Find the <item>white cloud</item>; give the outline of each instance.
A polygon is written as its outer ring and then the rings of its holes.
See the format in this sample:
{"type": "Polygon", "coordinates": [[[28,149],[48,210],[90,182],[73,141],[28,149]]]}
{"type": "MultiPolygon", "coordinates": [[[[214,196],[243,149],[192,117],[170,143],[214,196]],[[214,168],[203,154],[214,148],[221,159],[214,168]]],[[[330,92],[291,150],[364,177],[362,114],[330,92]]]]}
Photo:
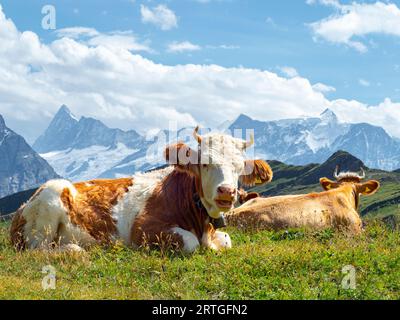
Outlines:
{"type": "Polygon", "coordinates": [[[200,49],[202,48],[198,45],[192,44],[191,42],[185,41],[183,42],[173,42],[168,45],[168,49],[166,49],[170,52],[175,53],[189,52],[202,50],[200,49]]]}
{"type": "Polygon", "coordinates": [[[327,85],[326,85],[322,83],[317,83],[313,85],[313,89],[317,91],[322,93],[326,93],[335,92],[336,90],[337,89],[331,86],[327,85]]]}
{"type": "Polygon", "coordinates": [[[295,68],[286,66],[282,66],[284,67],[278,67],[279,70],[286,76],[290,78],[298,77],[299,76],[298,72],[295,68]]]}
{"type": "Polygon", "coordinates": [[[319,4],[323,5],[330,6],[337,8],[340,8],[341,6],[340,2],[337,0],[306,0],[306,3],[310,5],[319,4]]]}
{"type": "Polygon", "coordinates": [[[0,7],[0,111],[10,127],[20,132],[31,141],[41,133],[61,104],[66,104],[78,115],[92,116],[104,121],[107,125],[124,129],[135,129],[142,132],[168,127],[168,121],[177,120],[179,126],[189,126],[199,124],[205,126],[216,126],[243,113],[260,120],[272,120],[306,115],[315,116],[328,107],[337,112],[340,119],[354,122],[365,121],[385,127],[389,132],[400,137],[400,104],[387,99],[377,106],[371,106],[355,101],[326,99],[321,86],[299,76],[292,78],[282,77],[273,72],[246,68],[227,68],[216,65],[183,65],[169,66],[156,63],[130,51],[126,47],[115,48],[102,42],[87,44],[93,36],[75,39],[64,37],[47,44],[42,43],[34,32],[19,32],[13,22],[6,19],[0,7]]]}
{"type": "Polygon", "coordinates": [[[143,42],[139,42],[135,36],[132,31],[117,31],[106,33],[101,33],[96,30],[92,28],[76,27],[67,28],[56,30],[56,35],[61,38],[64,38],[62,37],[78,40],[87,44],[91,46],[97,46],[101,45],[107,47],[111,49],[122,49],[126,50],[135,51],[154,52],[149,46],[148,41],[143,42]]]}
{"type": "Polygon", "coordinates": [[[81,37],[93,37],[99,35],[99,33],[96,29],[92,28],[80,27],[69,27],[71,28],[67,28],[59,29],[55,31],[58,37],[68,37],[73,39],[77,39],[81,37]]]}
{"type": "Polygon", "coordinates": [[[157,26],[162,30],[167,31],[178,27],[178,21],[177,17],[174,12],[165,5],[159,5],[155,7],[151,8],[144,6],[146,5],[141,5],[141,14],[143,23],[148,23],[153,24],[157,26]]]}
{"type": "Polygon", "coordinates": [[[359,78],[359,83],[361,86],[368,87],[371,85],[369,81],[366,80],[361,78],[360,80],[359,78]]]}
{"type": "Polygon", "coordinates": [[[209,49],[216,49],[233,50],[240,49],[240,46],[236,45],[230,45],[223,44],[219,45],[207,45],[206,48],[209,49]]]}
{"type": "Polygon", "coordinates": [[[385,34],[400,37],[400,9],[393,3],[376,2],[372,4],[366,3],[360,3],[354,2],[348,5],[341,5],[339,1],[329,0],[308,0],[307,3],[312,4],[319,3],[323,5],[327,5],[335,7],[337,12],[330,16],[324,19],[310,24],[314,34],[315,39],[324,39],[332,43],[344,44],[362,53],[368,51],[367,45],[362,42],[362,38],[368,35],[375,34],[385,34]]]}

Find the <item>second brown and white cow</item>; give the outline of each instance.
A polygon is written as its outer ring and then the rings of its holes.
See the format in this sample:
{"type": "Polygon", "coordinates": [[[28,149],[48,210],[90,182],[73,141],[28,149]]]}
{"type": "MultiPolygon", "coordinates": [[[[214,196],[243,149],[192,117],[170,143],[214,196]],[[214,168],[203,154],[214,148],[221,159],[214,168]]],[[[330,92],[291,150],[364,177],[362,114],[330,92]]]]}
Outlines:
{"type": "Polygon", "coordinates": [[[372,180],[363,183],[362,181],[365,177],[365,172],[361,176],[356,173],[350,172],[344,172],[339,174],[335,171],[336,181],[332,181],[326,178],[321,178],[320,182],[325,192],[300,195],[292,195],[263,198],[259,197],[249,201],[240,207],[231,211],[226,216],[227,225],[243,228],[258,229],[267,229],[278,230],[292,228],[303,228],[316,230],[327,228],[346,230],[354,234],[360,233],[362,229],[362,222],[358,211],[360,195],[370,195],[376,192],[380,185],[378,181],[372,180]]]}
{"type": "Polygon", "coordinates": [[[232,209],[237,197],[237,187],[240,180],[245,184],[266,183],[272,180],[272,170],[266,162],[244,160],[244,151],[254,142],[254,138],[249,142],[226,135],[212,133],[201,137],[197,128],[193,134],[199,143],[196,151],[181,142],[167,148],[165,154],[166,160],[172,165],[164,169],[136,175],[129,178],[109,180],[96,180],[78,183],[72,183],[66,180],[52,180],[43,185],[30,200],[17,211],[11,227],[11,241],[17,249],[53,248],[54,247],[78,250],[97,243],[110,243],[118,240],[129,246],[137,247],[145,245],[155,246],[172,245],[188,253],[192,252],[201,245],[217,250],[231,247],[231,241],[228,234],[215,230],[212,219],[219,219],[223,213],[232,209]]]}

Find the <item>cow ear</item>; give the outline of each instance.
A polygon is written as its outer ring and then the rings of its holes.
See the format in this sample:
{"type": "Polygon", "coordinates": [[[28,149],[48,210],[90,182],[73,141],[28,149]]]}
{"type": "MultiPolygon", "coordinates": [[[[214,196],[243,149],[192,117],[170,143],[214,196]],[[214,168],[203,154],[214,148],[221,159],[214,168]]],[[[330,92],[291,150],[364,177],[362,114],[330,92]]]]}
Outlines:
{"type": "Polygon", "coordinates": [[[337,188],[339,185],[339,183],[331,181],[330,179],[326,178],[321,178],[320,181],[320,183],[322,187],[325,191],[329,191],[329,190],[337,188]]]}
{"type": "Polygon", "coordinates": [[[374,180],[370,180],[358,186],[358,192],[363,195],[371,195],[375,193],[379,189],[380,185],[380,184],[378,181],[374,180]]]}
{"type": "Polygon", "coordinates": [[[260,197],[260,195],[256,192],[251,192],[247,193],[245,190],[241,189],[238,192],[239,196],[238,200],[241,205],[253,199],[260,197]]]}
{"type": "Polygon", "coordinates": [[[245,167],[244,174],[240,176],[240,180],[241,184],[245,186],[250,187],[257,185],[262,185],[271,182],[273,177],[273,173],[271,168],[268,163],[262,160],[245,160],[245,167]]]}
{"type": "Polygon", "coordinates": [[[185,144],[180,142],[176,144],[168,146],[164,153],[165,158],[168,164],[173,165],[180,169],[185,170],[191,170],[193,166],[197,164],[198,160],[198,153],[185,144]]]}

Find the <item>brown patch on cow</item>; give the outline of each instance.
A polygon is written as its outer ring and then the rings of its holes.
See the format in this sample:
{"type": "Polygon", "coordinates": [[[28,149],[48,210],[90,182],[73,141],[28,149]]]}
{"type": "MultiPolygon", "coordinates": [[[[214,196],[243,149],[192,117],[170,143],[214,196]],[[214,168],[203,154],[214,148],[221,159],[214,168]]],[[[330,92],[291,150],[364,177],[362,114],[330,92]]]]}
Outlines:
{"type": "Polygon", "coordinates": [[[198,192],[198,178],[185,171],[175,170],[157,185],[153,193],[147,201],[145,207],[137,217],[132,227],[131,234],[131,242],[139,246],[149,245],[152,246],[159,246],[160,242],[165,242],[169,243],[174,242],[181,248],[183,244],[181,236],[172,233],[171,228],[178,227],[190,231],[196,236],[200,243],[203,235],[206,230],[209,218],[206,210],[199,210],[196,206],[193,199],[194,195],[198,192]]]}
{"type": "Polygon", "coordinates": [[[126,192],[128,192],[128,188],[133,184],[133,178],[122,178],[124,179],[101,180],[94,180],[86,182],[77,183],[73,184],[78,192],[74,199],[68,187],[64,189],[60,197],[68,212],[71,222],[84,230],[98,241],[107,243],[111,241],[111,236],[117,232],[116,223],[112,216],[112,209],[126,192]]]}
{"type": "Polygon", "coordinates": [[[174,165],[176,169],[186,171],[191,173],[198,174],[199,156],[198,152],[191,149],[189,146],[182,142],[178,142],[167,147],[164,152],[164,156],[166,160],[169,164],[174,165]]]}
{"type": "MultiPolygon", "coordinates": [[[[24,233],[24,229],[26,222],[26,221],[22,214],[26,206],[25,202],[17,211],[13,218],[10,229],[10,234],[11,242],[16,250],[24,250],[26,247],[26,241],[24,233]]],[[[39,188],[38,188],[34,194],[31,197],[27,203],[35,200],[39,195],[42,191],[44,187],[43,186],[39,188]]]]}
{"type": "Polygon", "coordinates": [[[13,218],[11,226],[10,231],[11,242],[15,249],[19,251],[24,250],[26,247],[26,242],[24,234],[24,227],[26,223],[26,221],[22,214],[25,207],[25,203],[24,205],[20,207],[13,218]]]}

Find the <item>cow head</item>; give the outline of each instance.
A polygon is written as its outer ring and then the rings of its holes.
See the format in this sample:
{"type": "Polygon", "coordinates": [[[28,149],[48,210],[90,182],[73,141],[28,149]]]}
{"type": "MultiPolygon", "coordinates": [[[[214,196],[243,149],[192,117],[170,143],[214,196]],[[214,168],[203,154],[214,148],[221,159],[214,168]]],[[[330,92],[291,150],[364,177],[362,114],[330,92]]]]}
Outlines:
{"type": "Polygon", "coordinates": [[[265,161],[259,160],[245,160],[244,155],[245,150],[251,146],[254,142],[254,137],[252,136],[249,142],[226,135],[213,133],[202,136],[198,134],[198,127],[194,132],[194,136],[198,144],[197,150],[192,149],[183,143],[179,143],[168,147],[165,154],[167,161],[171,164],[175,165],[178,170],[183,170],[197,177],[198,185],[198,190],[202,202],[210,217],[217,219],[221,216],[221,213],[226,212],[232,209],[235,202],[237,201],[239,180],[242,184],[249,186],[268,183],[272,180],[272,171],[269,165],[265,161]]]}
{"type": "Polygon", "coordinates": [[[320,183],[323,189],[327,191],[341,187],[347,185],[351,185],[357,198],[356,201],[356,206],[358,206],[358,199],[357,201],[359,195],[371,195],[375,193],[380,187],[380,183],[375,180],[371,180],[364,182],[361,181],[365,178],[365,171],[361,167],[361,174],[356,173],[352,172],[343,172],[339,173],[339,167],[336,167],[334,174],[336,181],[332,181],[327,178],[321,178],[320,183]]]}

